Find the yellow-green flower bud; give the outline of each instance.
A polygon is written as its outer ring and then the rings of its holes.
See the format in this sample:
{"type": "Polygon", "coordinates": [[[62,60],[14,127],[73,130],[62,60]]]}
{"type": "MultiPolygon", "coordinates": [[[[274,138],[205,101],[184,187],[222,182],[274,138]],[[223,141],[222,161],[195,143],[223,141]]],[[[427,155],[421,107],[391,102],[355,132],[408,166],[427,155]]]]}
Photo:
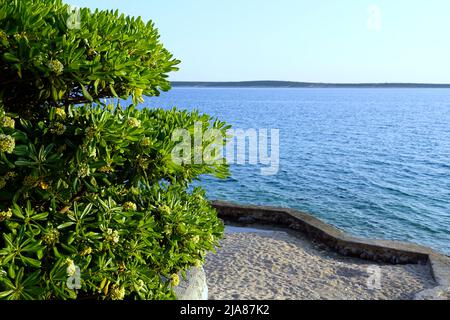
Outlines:
{"type": "Polygon", "coordinates": [[[57,75],[61,75],[64,71],[64,66],[60,61],[55,59],[54,61],[53,59],[48,62],[48,66],[51,71],[57,75]]]}
{"type": "Polygon", "coordinates": [[[44,243],[45,243],[48,245],[53,245],[57,243],[59,239],[60,234],[58,230],[56,229],[51,229],[48,233],[44,235],[42,239],[44,243]]]}
{"type": "Polygon", "coordinates": [[[112,244],[117,244],[119,242],[120,238],[120,236],[117,230],[114,230],[110,228],[108,228],[106,232],[105,240],[106,239],[108,241],[114,243],[112,244]]]}
{"type": "Polygon", "coordinates": [[[0,40],[2,40],[7,41],[8,39],[8,37],[6,33],[2,30],[0,30],[0,40]]]}
{"type": "Polygon", "coordinates": [[[15,147],[15,139],[12,137],[8,135],[2,134],[0,134],[0,152],[5,152],[10,154],[14,151],[15,147]]]}
{"type": "Polygon", "coordinates": [[[159,206],[158,209],[162,215],[169,215],[171,213],[171,209],[170,207],[166,205],[161,205],[163,206],[159,206]]]}
{"type": "Polygon", "coordinates": [[[28,40],[28,39],[25,32],[21,32],[23,33],[17,33],[12,36],[18,41],[23,40],[29,41],[28,40]]]}
{"type": "Polygon", "coordinates": [[[55,110],[55,114],[61,119],[66,119],[66,115],[67,117],[65,110],[62,108],[56,108],[55,110]]]}
{"type": "Polygon", "coordinates": [[[4,116],[1,121],[2,127],[7,128],[15,128],[15,120],[10,117],[6,116],[4,116]]]}
{"type": "Polygon", "coordinates": [[[142,147],[149,147],[151,144],[151,139],[148,137],[146,137],[142,139],[141,144],[142,147]]]}
{"type": "Polygon", "coordinates": [[[141,123],[138,119],[134,118],[129,118],[127,121],[127,126],[129,126],[133,128],[137,128],[139,127],[141,123]]]}
{"type": "Polygon", "coordinates": [[[129,211],[136,211],[137,209],[137,205],[135,203],[131,202],[125,202],[122,207],[123,207],[124,210],[129,211]]]}
{"type": "Polygon", "coordinates": [[[200,241],[200,237],[197,235],[196,235],[192,237],[191,240],[194,244],[196,244],[200,241]]]}
{"type": "Polygon", "coordinates": [[[85,132],[86,136],[89,140],[91,140],[95,137],[96,133],[96,129],[91,127],[87,127],[89,128],[86,128],[85,132]]]}
{"type": "Polygon", "coordinates": [[[172,233],[172,228],[168,225],[166,225],[163,232],[165,234],[168,236],[170,236],[172,233]]]}
{"type": "Polygon", "coordinates": [[[180,279],[178,274],[172,274],[171,277],[171,285],[174,287],[178,286],[180,283],[180,279]]]}
{"type": "Polygon", "coordinates": [[[65,133],[66,129],[65,125],[59,122],[57,122],[53,124],[50,130],[51,133],[58,135],[63,135],[65,133]]]}
{"type": "Polygon", "coordinates": [[[69,276],[71,277],[75,275],[76,273],[76,266],[73,260],[69,259],[66,259],[67,268],[66,271],[68,275],[69,276]]]}
{"type": "Polygon", "coordinates": [[[6,177],[7,180],[9,180],[13,179],[17,177],[17,173],[11,171],[7,173],[5,177],[6,177]]]}
{"type": "Polygon", "coordinates": [[[114,171],[114,169],[109,166],[103,166],[99,168],[98,171],[104,173],[110,173],[114,171]]]}
{"type": "Polygon", "coordinates": [[[0,214],[0,222],[2,222],[2,221],[10,219],[12,216],[12,211],[13,210],[9,209],[6,211],[1,211],[0,214]]]}
{"type": "Polygon", "coordinates": [[[123,300],[125,297],[126,291],[125,293],[125,288],[114,285],[110,293],[112,301],[113,300],[123,300]]]}
{"type": "Polygon", "coordinates": [[[196,259],[194,266],[197,268],[201,268],[203,264],[202,260],[198,259],[197,261],[196,259]]]}
{"type": "Polygon", "coordinates": [[[86,256],[91,254],[92,253],[92,249],[91,247],[87,247],[85,248],[80,252],[80,256],[86,256]]]}
{"type": "Polygon", "coordinates": [[[82,178],[86,178],[87,177],[90,175],[90,169],[88,165],[84,164],[82,164],[79,169],[78,172],[78,177],[82,178]]]}

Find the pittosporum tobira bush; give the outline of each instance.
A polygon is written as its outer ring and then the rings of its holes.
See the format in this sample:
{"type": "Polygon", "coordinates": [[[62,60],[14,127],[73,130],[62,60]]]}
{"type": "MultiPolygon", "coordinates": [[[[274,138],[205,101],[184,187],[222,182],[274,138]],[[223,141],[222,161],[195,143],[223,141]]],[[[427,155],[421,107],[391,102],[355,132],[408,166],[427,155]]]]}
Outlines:
{"type": "MultiPolygon", "coordinates": [[[[206,115],[178,110],[147,109],[139,110],[134,106],[145,96],[154,96],[170,88],[166,74],[175,70],[178,63],[159,41],[157,32],[152,23],[120,15],[116,12],[81,9],[77,17],[78,25],[69,23],[74,12],[59,0],[0,0],[0,299],[176,299],[172,289],[187,269],[203,264],[206,252],[214,250],[223,232],[223,225],[206,199],[203,189],[189,189],[190,183],[204,173],[222,178],[228,175],[228,166],[222,162],[194,163],[178,163],[170,156],[177,144],[171,136],[179,128],[191,133],[200,121],[203,132],[213,127],[224,135],[229,126],[206,115]],[[123,108],[101,98],[132,98],[134,104],[123,108]]],[[[200,147],[206,148],[214,142],[204,138],[200,147]]]]}

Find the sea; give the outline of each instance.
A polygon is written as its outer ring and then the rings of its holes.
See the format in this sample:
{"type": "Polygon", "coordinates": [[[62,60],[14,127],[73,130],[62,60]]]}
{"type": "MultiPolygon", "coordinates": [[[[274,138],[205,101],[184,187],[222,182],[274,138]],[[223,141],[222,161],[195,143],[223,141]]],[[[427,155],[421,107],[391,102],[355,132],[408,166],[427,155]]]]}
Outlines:
{"type": "Polygon", "coordinates": [[[158,97],[147,98],[142,107],[154,108],[198,110],[228,123],[235,130],[272,133],[278,131],[278,138],[274,135],[268,141],[279,161],[270,175],[262,174],[263,163],[231,162],[231,176],[224,180],[204,175],[197,184],[205,187],[209,200],[224,200],[244,204],[267,205],[294,208],[308,213],[353,235],[370,238],[407,241],[428,246],[450,255],[450,89],[384,88],[186,88],[176,87],[158,97]]]}

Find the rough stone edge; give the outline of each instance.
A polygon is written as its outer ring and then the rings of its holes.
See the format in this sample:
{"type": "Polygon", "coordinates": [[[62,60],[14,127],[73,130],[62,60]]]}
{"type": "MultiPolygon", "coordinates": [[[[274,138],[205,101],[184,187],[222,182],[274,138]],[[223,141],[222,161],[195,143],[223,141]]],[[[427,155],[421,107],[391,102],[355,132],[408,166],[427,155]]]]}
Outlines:
{"type": "Polygon", "coordinates": [[[179,274],[180,278],[180,282],[178,286],[173,289],[177,297],[177,300],[183,301],[190,300],[208,300],[208,288],[206,278],[206,274],[203,267],[198,268],[194,267],[187,271],[186,280],[182,277],[181,273],[179,274]]]}
{"type": "Polygon", "coordinates": [[[435,288],[416,293],[416,299],[439,299],[443,288],[447,288],[450,292],[450,257],[440,253],[428,247],[405,242],[385,240],[377,240],[354,237],[308,214],[292,209],[287,208],[247,205],[243,205],[222,201],[212,201],[212,206],[217,210],[219,218],[225,221],[245,225],[268,225],[286,228],[304,235],[310,239],[324,244],[331,249],[345,256],[357,257],[362,259],[395,264],[407,264],[428,263],[431,267],[433,277],[437,284],[435,288]]]}

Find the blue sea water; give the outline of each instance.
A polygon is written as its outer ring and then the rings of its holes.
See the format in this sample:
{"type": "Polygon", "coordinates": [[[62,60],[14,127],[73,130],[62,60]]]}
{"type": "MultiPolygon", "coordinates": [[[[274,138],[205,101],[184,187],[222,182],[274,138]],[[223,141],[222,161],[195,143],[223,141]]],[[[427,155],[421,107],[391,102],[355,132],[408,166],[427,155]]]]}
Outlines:
{"type": "Polygon", "coordinates": [[[429,246],[450,255],[450,89],[299,89],[175,88],[159,97],[147,99],[144,105],[150,107],[196,109],[217,117],[240,129],[257,128],[280,128],[280,166],[278,174],[273,176],[261,176],[259,166],[248,165],[232,165],[232,177],[224,181],[211,178],[203,178],[202,183],[211,199],[227,200],[242,203],[281,206],[303,210],[354,235],[374,238],[404,240],[429,246]]]}

